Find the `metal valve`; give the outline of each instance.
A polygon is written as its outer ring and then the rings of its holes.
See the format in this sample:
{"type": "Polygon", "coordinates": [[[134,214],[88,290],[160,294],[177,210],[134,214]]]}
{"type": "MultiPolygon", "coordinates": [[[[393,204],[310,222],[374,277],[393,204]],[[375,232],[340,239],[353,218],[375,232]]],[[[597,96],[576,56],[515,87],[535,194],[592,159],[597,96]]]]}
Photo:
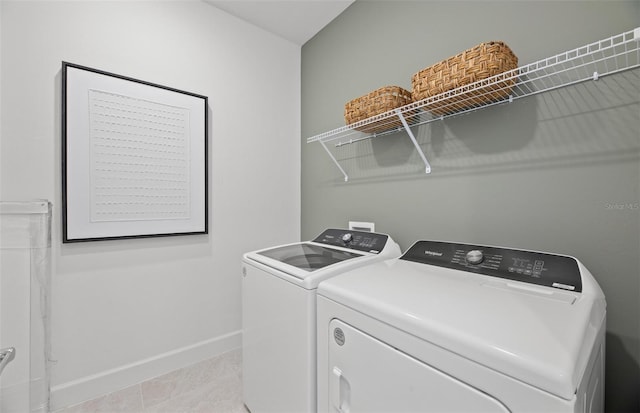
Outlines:
{"type": "Polygon", "coordinates": [[[9,362],[11,362],[15,357],[15,348],[6,348],[0,350],[0,374],[1,374],[3,370],[9,362]]]}

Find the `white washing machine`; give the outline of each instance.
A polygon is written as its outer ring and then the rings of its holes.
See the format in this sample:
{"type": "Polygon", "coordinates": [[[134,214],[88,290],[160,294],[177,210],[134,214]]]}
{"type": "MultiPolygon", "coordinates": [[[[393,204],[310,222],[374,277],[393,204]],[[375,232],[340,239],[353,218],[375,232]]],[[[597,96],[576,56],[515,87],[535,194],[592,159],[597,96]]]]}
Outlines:
{"type": "Polygon", "coordinates": [[[401,253],[399,246],[388,235],[375,233],[333,229],[327,229],[312,241],[290,244],[249,253],[243,256],[242,300],[243,312],[243,401],[251,413],[272,412],[311,412],[316,410],[316,292],[318,283],[348,270],[377,261],[399,257],[401,253]]]}
{"type": "Polygon", "coordinates": [[[602,412],[604,407],[604,382],[606,303],[602,291],[588,270],[575,258],[545,253],[484,246],[419,240],[401,258],[374,264],[348,272],[319,284],[317,301],[318,323],[318,412],[602,412]]]}

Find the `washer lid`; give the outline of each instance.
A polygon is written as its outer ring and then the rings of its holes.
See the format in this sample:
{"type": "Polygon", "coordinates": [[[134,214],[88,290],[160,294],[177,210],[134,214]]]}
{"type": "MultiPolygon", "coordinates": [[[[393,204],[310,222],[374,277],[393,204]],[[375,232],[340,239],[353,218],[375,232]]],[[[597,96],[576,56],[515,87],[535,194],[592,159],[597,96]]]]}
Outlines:
{"type": "Polygon", "coordinates": [[[309,243],[302,243],[282,246],[257,252],[258,254],[305,271],[313,271],[343,261],[363,256],[364,254],[331,248],[309,243]]]}
{"type": "MultiPolygon", "coordinates": [[[[356,269],[321,283],[318,288],[319,294],[353,309],[492,369],[568,400],[573,398],[605,316],[604,296],[588,271],[578,262],[582,277],[582,293],[567,291],[399,259],[394,259],[356,269]]],[[[388,343],[397,347],[402,343],[388,343]]]]}
{"type": "Polygon", "coordinates": [[[315,289],[320,282],[341,272],[376,261],[399,257],[401,253],[398,244],[385,234],[363,232],[340,229],[327,229],[312,241],[294,243],[247,253],[243,255],[243,260],[254,265],[260,265],[271,274],[308,289],[315,289]]]}

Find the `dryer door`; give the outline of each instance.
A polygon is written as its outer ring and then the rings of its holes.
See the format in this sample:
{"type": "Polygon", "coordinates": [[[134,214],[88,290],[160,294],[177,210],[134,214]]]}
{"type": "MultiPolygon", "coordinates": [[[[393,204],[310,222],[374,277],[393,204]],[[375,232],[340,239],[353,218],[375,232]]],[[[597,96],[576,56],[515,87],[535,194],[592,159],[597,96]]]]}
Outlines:
{"type": "Polygon", "coordinates": [[[346,413],[353,412],[472,412],[509,412],[504,405],[492,397],[396,349],[341,321],[334,319],[329,326],[329,407],[334,411],[346,413]]]}

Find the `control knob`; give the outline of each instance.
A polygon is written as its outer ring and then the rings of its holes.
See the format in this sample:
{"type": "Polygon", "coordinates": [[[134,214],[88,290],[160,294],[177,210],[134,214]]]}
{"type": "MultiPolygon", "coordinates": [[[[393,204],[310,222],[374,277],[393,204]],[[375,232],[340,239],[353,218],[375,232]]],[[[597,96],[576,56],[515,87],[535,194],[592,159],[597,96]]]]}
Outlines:
{"type": "Polygon", "coordinates": [[[346,233],[342,236],[342,240],[345,244],[349,244],[353,239],[353,237],[351,233],[346,233]]]}
{"type": "Polygon", "coordinates": [[[475,265],[479,264],[483,262],[484,258],[482,251],[478,250],[470,250],[466,255],[466,261],[470,264],[475,265]]]}

